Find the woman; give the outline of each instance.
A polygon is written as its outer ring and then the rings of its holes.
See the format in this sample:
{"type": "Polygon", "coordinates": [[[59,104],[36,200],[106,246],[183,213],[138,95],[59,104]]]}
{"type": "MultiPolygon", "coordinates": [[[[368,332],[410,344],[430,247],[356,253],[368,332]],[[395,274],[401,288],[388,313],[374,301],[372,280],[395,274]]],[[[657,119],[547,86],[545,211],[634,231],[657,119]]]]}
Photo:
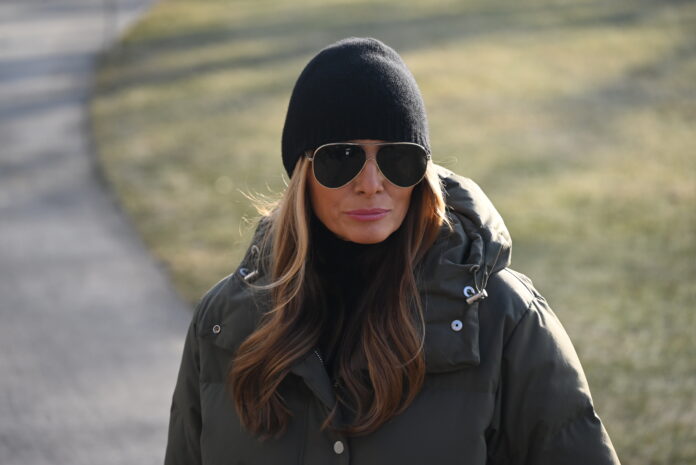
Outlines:
{"type": "Polygon", "coordinates": [[[581,365],[560,322],[526,277],[509,269],[511,242],[504,223],[486,196],[473,182],[438,167],[430,159],[427,120],[417,83],[397,53],[377,40],[348,38],[323,49],[304,69],[293,90],[283,131],[282,160],[291,180],[279,204],[260,222],[252,244],[237,271],[214,286],[198,304],[187,338],[172,406],[166,464],[370,464],[619,464],[613,446],[594,410],[581,365]]]}

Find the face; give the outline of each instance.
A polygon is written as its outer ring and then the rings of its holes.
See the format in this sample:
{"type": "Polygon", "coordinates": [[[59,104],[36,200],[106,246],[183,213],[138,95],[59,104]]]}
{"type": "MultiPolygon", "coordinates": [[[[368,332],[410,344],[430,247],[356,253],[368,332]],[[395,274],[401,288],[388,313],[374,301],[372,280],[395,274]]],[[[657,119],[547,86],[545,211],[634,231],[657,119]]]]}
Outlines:
{"type": "MultiPolygon", "coordinates": [[[[406,215],[414,187],[403,188],[393,185],[380,173],[375,158],[378,146],[365,145],[367,160],[364,167],[357,177],[344,186],[336,189],[326,188],[317,181],[310,166],[308,180],[311,203],[315,214],[329,230],[342,239],[363,244],[375,244],[383,241],[399,228],[406,215]]],[[[382,142],[377,140],[360,139],[351,141],[357,143],[382,142]]]]}

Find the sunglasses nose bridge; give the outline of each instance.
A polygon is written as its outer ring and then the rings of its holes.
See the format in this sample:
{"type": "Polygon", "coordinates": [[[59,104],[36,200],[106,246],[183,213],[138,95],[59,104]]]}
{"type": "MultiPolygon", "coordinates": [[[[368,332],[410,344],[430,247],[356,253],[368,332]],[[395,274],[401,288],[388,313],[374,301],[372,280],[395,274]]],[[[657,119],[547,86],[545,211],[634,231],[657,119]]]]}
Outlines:
{"type": "Polygon", "coordinates": [[[370,161],[373,161],[377,166],[377,159],[376,154],[371,156],[366,156],[365,159],[365,164],[370,161]]]}
{"type": "Polygon", "coordinates": [[[373,190],[377,191],[381,190],[386,179],[379,166],[377,161],[376,154],[372,154],[370,155],[366,155],[365,160],[360,170],[353,179],[357,184],[358,188],[373,191],[373,190]]]}
{"type": "Polygon", "coordinates": [[[368,162],[372,161],[372,162],[379,173],[382,174],[378,162],[377,156],[379,152],[382,147],[381,144],[368,144],[361,146],[361,147],[364,152],[365,156],[365,161],[363,167],[363,171],[368,162]]]}
{"type": "Polygon", "coordinates": [[[372,164],[376,173],[382,181],[386,181],[387,179],[383,172],[381,167],[380,166],[377,156],[376,152],[374,155],[367,157],[366,158],[362,171],[364,171],[368,162],[372,162],[372,164]]]}

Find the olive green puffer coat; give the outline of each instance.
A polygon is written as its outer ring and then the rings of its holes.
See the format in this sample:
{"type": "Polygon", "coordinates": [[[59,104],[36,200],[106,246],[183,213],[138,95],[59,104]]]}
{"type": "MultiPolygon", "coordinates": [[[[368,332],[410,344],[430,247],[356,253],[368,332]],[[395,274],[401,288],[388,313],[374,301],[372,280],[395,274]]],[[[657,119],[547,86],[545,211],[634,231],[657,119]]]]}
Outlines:
{"type": "Polygon", "coordinates": [[[580,362],[562,325],[527,277],[509,269],[511,240],[501,218],[477,184],[442,169],[454,231],[444,231],[424,259],[421,293],[425,308],[426,328],[425,351],[427,374],[423,389],[406,411],[390,420],[374,433],[354,438],[319,429],[335,400],[332,384],[317,353],[312,352],[295,365],[280,387],[293,416],[288,431],[280,438],[261,442],[242,428],[224,384],[230,358],[238,346],[253,330],[268,302],[256,297],[248,285],[250,281],[265,282],[266,272],[258,266],[258,247],[252,245],[238,270],[215,285],[198,304],[187,336],[178,380],[174,391],[165,465],[388,465],[481,465],[485,464],[574,465],[611,465],[619,463],[611,442],[595,410],[580,362]]]}

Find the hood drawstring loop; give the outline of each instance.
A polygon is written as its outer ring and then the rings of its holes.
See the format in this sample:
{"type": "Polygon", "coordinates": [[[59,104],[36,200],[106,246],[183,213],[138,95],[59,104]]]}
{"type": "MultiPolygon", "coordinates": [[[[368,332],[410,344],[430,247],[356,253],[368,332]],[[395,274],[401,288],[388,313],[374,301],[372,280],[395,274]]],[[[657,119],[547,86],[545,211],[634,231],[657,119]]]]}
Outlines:
{"type": "Polygon", "coordinates": [[[484,299],[489,296],[485,288],[491,271],[497,262],[501,254],[502,248],[498,248],[498,250],[494,260],[490,263],[490,267],[485,265],[482,267],[476,266],[472,271],[474,280],[475,292],[469,296],[470,293],[465,293],[466,297],[466,301],[469,306],[478,301],[484,299]]]}
{"type": "Polygon", "coordinates": [[[259,247],[255,243],[250,247],[250,251],[248,259],[244,261],[246,261],[253,264],[256,268],[250,271],[248,268],[243,267],[239,269],[239,272],[245,282],[249,283],[256,278],[259,274],[259,269],[260,251],[259,247]]]}

